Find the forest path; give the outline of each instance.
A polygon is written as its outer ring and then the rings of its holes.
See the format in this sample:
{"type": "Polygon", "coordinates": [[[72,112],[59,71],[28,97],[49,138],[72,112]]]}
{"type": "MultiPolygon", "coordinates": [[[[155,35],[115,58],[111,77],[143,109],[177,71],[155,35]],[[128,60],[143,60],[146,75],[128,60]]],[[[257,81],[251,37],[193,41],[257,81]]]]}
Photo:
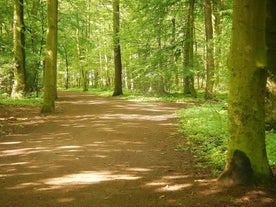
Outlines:
{"type": "MultiPolygon", "coordinates": [[[[124,100],[108,97],[99,97],[83,93],[61,92],[59,96],[57,114],[44,116],[33,110],[28,118],[23,116],[10,119],[10,123],[17,127],[17,133],[2,136],[0,142],[0,207],[123,207],[165,207],[184,206],[188,207],[231,206],[240,206],[233,202],[235,198],[241,195],[240,191],[230,195],[228,191],[221,189],[215,185],[215,181],[202,173],[195,172],[190,154],[176,149],[177,144],[182,141],[178,137],[175,111],[185,106],[184,104],[168,103],[144,103],[124,100]]],[[[272,199],[266,194],[265,199],[272,199]]]]}

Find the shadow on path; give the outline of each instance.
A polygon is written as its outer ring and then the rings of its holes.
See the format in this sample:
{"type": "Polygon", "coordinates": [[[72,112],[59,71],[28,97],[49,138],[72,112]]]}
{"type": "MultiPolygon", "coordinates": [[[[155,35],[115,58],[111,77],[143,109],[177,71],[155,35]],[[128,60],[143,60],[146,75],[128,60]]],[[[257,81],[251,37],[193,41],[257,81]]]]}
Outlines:
{"type": "Polygon", "coordinates": [[[141,207],[184,206],[190,207],[197,206],[244,206],[244,199],[256,199],[260,206],[272,206],[274,198],[270,191],[266,192],[262,190],[254,189],[250,191],[241,188],[230,195],[231,189],[225,190],[221,189],[215,185],[215,180],[202,173],[196,173],[190,161],[191,155],[177,150],[176,146],[179,141],[177,131],[175,111],[185,105],[164,103],[141,103],[76,93],[62,92],[58,104],[58,111],[55,115],[42,116],[38,115],[25,119],[21,119],[14,123],[24,127],[24,133],[11,134],[0,139],[0,207],[7,207],[54,207],[58,206],[103,207],[141,207]]]}

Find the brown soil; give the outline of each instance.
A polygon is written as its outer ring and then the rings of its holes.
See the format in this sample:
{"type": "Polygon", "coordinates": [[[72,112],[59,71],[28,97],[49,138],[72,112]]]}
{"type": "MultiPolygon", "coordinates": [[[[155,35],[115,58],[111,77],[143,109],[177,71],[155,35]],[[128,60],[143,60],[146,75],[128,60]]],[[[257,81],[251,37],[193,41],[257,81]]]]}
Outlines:
{"type": "Polygon", "coordinates": [[[241,206],[248,207],[275,206],[276,193],[275,189],[237,187],[233,188],[224,188],[217,186],[215,179],[208,172],[210,171],[196,168],[190,153],[181,151],[175,147],[180,143],[184,144],[185,138],[177,134],[177,123],[174,111],[186,106],[184,104],[166,103],[145,103],[100,97],[81,93],[61,92],[58,104],[57,113],[47,116],[39,114],[39,108],[21,107],[0,107],[0,128],[2,128],[0,138],[0,207],[120,207],[217,207],[232,207],[241,206]]]}

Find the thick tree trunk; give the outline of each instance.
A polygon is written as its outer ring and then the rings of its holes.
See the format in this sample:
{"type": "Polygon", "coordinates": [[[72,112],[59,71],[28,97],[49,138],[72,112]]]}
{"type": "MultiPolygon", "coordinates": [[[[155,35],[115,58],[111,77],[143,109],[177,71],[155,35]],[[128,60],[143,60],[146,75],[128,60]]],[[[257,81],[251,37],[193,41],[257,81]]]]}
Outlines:
{"type": "Polygon", "coordinates": [[[229,73],[230,77],[229,96],[229,138],[227,164],[224,171],[220,177],[219,182],[224,185],[253,184],[267,184],[271,183],[273,179],[273,175],[268,163],[265,143],[264,106],[266,79],[267,70],[265,70],[266,64],[265,26],[266,10],[266,0],[262,1],[256,0],[234,0],[233,19],[233,24],[229,73]]]}
{"type": "Polygon", "coordinates": [[[45,68],[44,77],[44,95],[43,104],[41,112],[44,113],[50,113],[55,111],[55,100],[57,95],[56,93],[56,89],[57,67],[57,24],[58,4],[58,0],[48,0],[47,3],[47,11],[48,17],[47,15],[48,25],[47,33],[46,46],[45,68]]]}
{"type": "Polygon", "coordinates": [[[276,1],[272,0],[268,0],[267,10],[268,16],[266,24],[267,26],[266,38],[267,42],[267,51],[268,57],[267,66],[269,73],[268,72],[269,75],[267,85],[266,107],[266,126],[268,130],[272,129],[276,130],[276,57],[276,23],[275,25],[276,19],[276,1]]]}
{"type": "Polygon", "coordinates": [[[14,82],[11,96],[15,98],[21,98],[24,94],[26,91],[26,80],[25,59],[25,47],[24,26],[24,13],[23,0],[15,0],[14,3],[14,29],[13,27],[14,37],[14,82]]]}
{"type": "Polygon", "coordinates": [[[189,2],[189,6],[188,17],[186,27],[186,39],[184,45],[184,94],[191,94],[192,97],[196,98],[197,96],[194,86],[194,79],[193,68],[194,44],[194,6],[195,2],[194,0],[190,0],[189,2]]]}
{"type": "Polygon", "coordinates": [[[214,54],[213,37],[213,33],[212,16],[211,1],[209,0],[204,0],[204,4],[205,22],[206,44],[207,53],[206,62],[206,79],[205,98],[208,99],[212,99],[214,96],[214,90],[213,92],[214,84],[214,72],[215,68],[214,63],[214,54]]]}
{"type": "Polygon", "coordinates": [[[123,94],[122,87],[122,64],[121,57],[120,38],[119,30],[120,24],[120,17],[119,19],[120,14],[119,7],[120,1],[118,0],[114,0],[112,1],[113,11],[113,29],[114,49],[114,62],[115,70],[114,89],[113,96],[118,96],[123,94]]]}

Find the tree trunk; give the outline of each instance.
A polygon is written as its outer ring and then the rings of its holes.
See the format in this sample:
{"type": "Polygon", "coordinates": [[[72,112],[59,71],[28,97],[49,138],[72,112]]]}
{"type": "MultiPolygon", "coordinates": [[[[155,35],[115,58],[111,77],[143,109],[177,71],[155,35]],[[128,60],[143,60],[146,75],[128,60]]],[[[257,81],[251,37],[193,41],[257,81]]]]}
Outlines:
{"type": "Polygon", "coordinates": [[[266,1],[252,0],[234,0],[233,19],[233,28],[232,33],[230,61],[229,73],[230,77],[229,94],[229,138],[227,164],[224,171],[219,179],[220,183],[228,186],[242,184],[248,185],[251,184],[270,184],[273,179],[273,175],[268,163],[265,143],[264,106],[266,79],[266,56],[265,33],[266,1]]]}
{"type": "MultiPolygon", "coordinates": [[[[83,62],[87,61],[85,60],[85,56],[83,55],[80,41],[80,36],[79,32],[80,33],[78,27],[76,31],[77,42],[77,46],[76,44],[77,49],[78,59],[78,63],[80,74],[80,79],[83,92],[88,91],[87,80],[87,72],[84,67],[83,64],[83,62]]],[[[77,21],[79,24],[79,19],[77,14],[77,21]]]]}
{"type": "Polygon", "coordinates": [[[184,43],[184,94],[191,94],[192,97],[196,98],[197,96],[194,86],[194,79],[193,68],[194,44],[194,7],[195,1],[193,0],[189,0],[189,5],[188,18],[186,26],[186,39],[184,43]]]}
{"type": "Polygon", "coordinates": [[[113,96],[118,96],[123,94],[122,87],[122,63],[121,58],[120,39],[119,29],[120,25],[120,17],[119,19],[120,13],[119,8],[120,0],[114,0],[112,1],[113,11],[113,31],[114,51],[114,62],[115,70],[114,89],[113,96]]]}
{"type": "Polygon", "coordinates": [[[214,47],[215,49],[214,53],[215,59],[215,69],[216,73],[215,78],[215,84],[214,82],[215,87],[219,85],[220,81],[220,72],[222,65],[222,60],[221,53],[222,55],[221,44],[222,24],[222,14],[221,16],[222,10],[222,0],[214,0],[213,8],[215,20],[214,23],[215,41],[214,47]]]}
{"type": "MultiPolygon", "coordinates": [[[[178,54],[180,53],[178,49],[174,49],[173,51],[172,58],[172,63],[174,66],[174,77],[175,89],[178,90],[179,90],[179,73],[177,65],[177,61],[180,55],[178,54]]],[[[172,22],[172,44],[175,48],[176,44],[176,21],[175,17],[173,17],[172,22]]]]}
{"type": "Polygon", "coordinates": [[[266,35],[267,45],[267,53],[268,57],[267,57],[268,79],[267,85],[266,106],[266,126],[268,130],[272,129],[276,130],[276,58],[275,60],[276,54],[276,23],[275,25],[276,17],[276,2],[272,0],[268,0],[267,11],[268,15],[267,22],[267,29],[266,35]]]}
{"type": "Polygon", "coordinates": [[[206,79],[205,98],[208,99],[212,99],[214,96],[213,87],[214,89],[214,69],[215,71],[214,64],[214,56],[213,37],[213,33],[212,18],[211,1],[209,0],[204,0],[204,5],[205,23],[206,43],[207,54],[206,55],[206,79]]]}
{"type": "Polygon", "coordinates": [[[14,3],[14,26],[13,30],[14,34],[14,65],[14,82],[11,96],[14,98],[22,98],[22,97],[26,91],[26,80],[25,59],[25,47],[24,26],[24,13],[23,0],[15,0],[14,3]]]}
{"type": "Polygon", "coordinates": [[[47,17],[48,23],[47,27],[48,27],[47,31],[46,46],[45,68],[44,85],[44,97],[43,104],[41,112],[44,113],[51,113],[55,111],[55,100],[57,96],[56,91],[57,66],[57,26],[58,4],[58,0],[48,0],[47,3],[47,12],[48,16],[47,17]]]}
{"type": "Polygon", "coordinates": [[[67,49],[64,45],[65,60],[66,67],[66,71],[65,76],[66,74],[65,83],[65,89],[68,90],[69,88],[69,63],[67,51],[67,49]]]}

